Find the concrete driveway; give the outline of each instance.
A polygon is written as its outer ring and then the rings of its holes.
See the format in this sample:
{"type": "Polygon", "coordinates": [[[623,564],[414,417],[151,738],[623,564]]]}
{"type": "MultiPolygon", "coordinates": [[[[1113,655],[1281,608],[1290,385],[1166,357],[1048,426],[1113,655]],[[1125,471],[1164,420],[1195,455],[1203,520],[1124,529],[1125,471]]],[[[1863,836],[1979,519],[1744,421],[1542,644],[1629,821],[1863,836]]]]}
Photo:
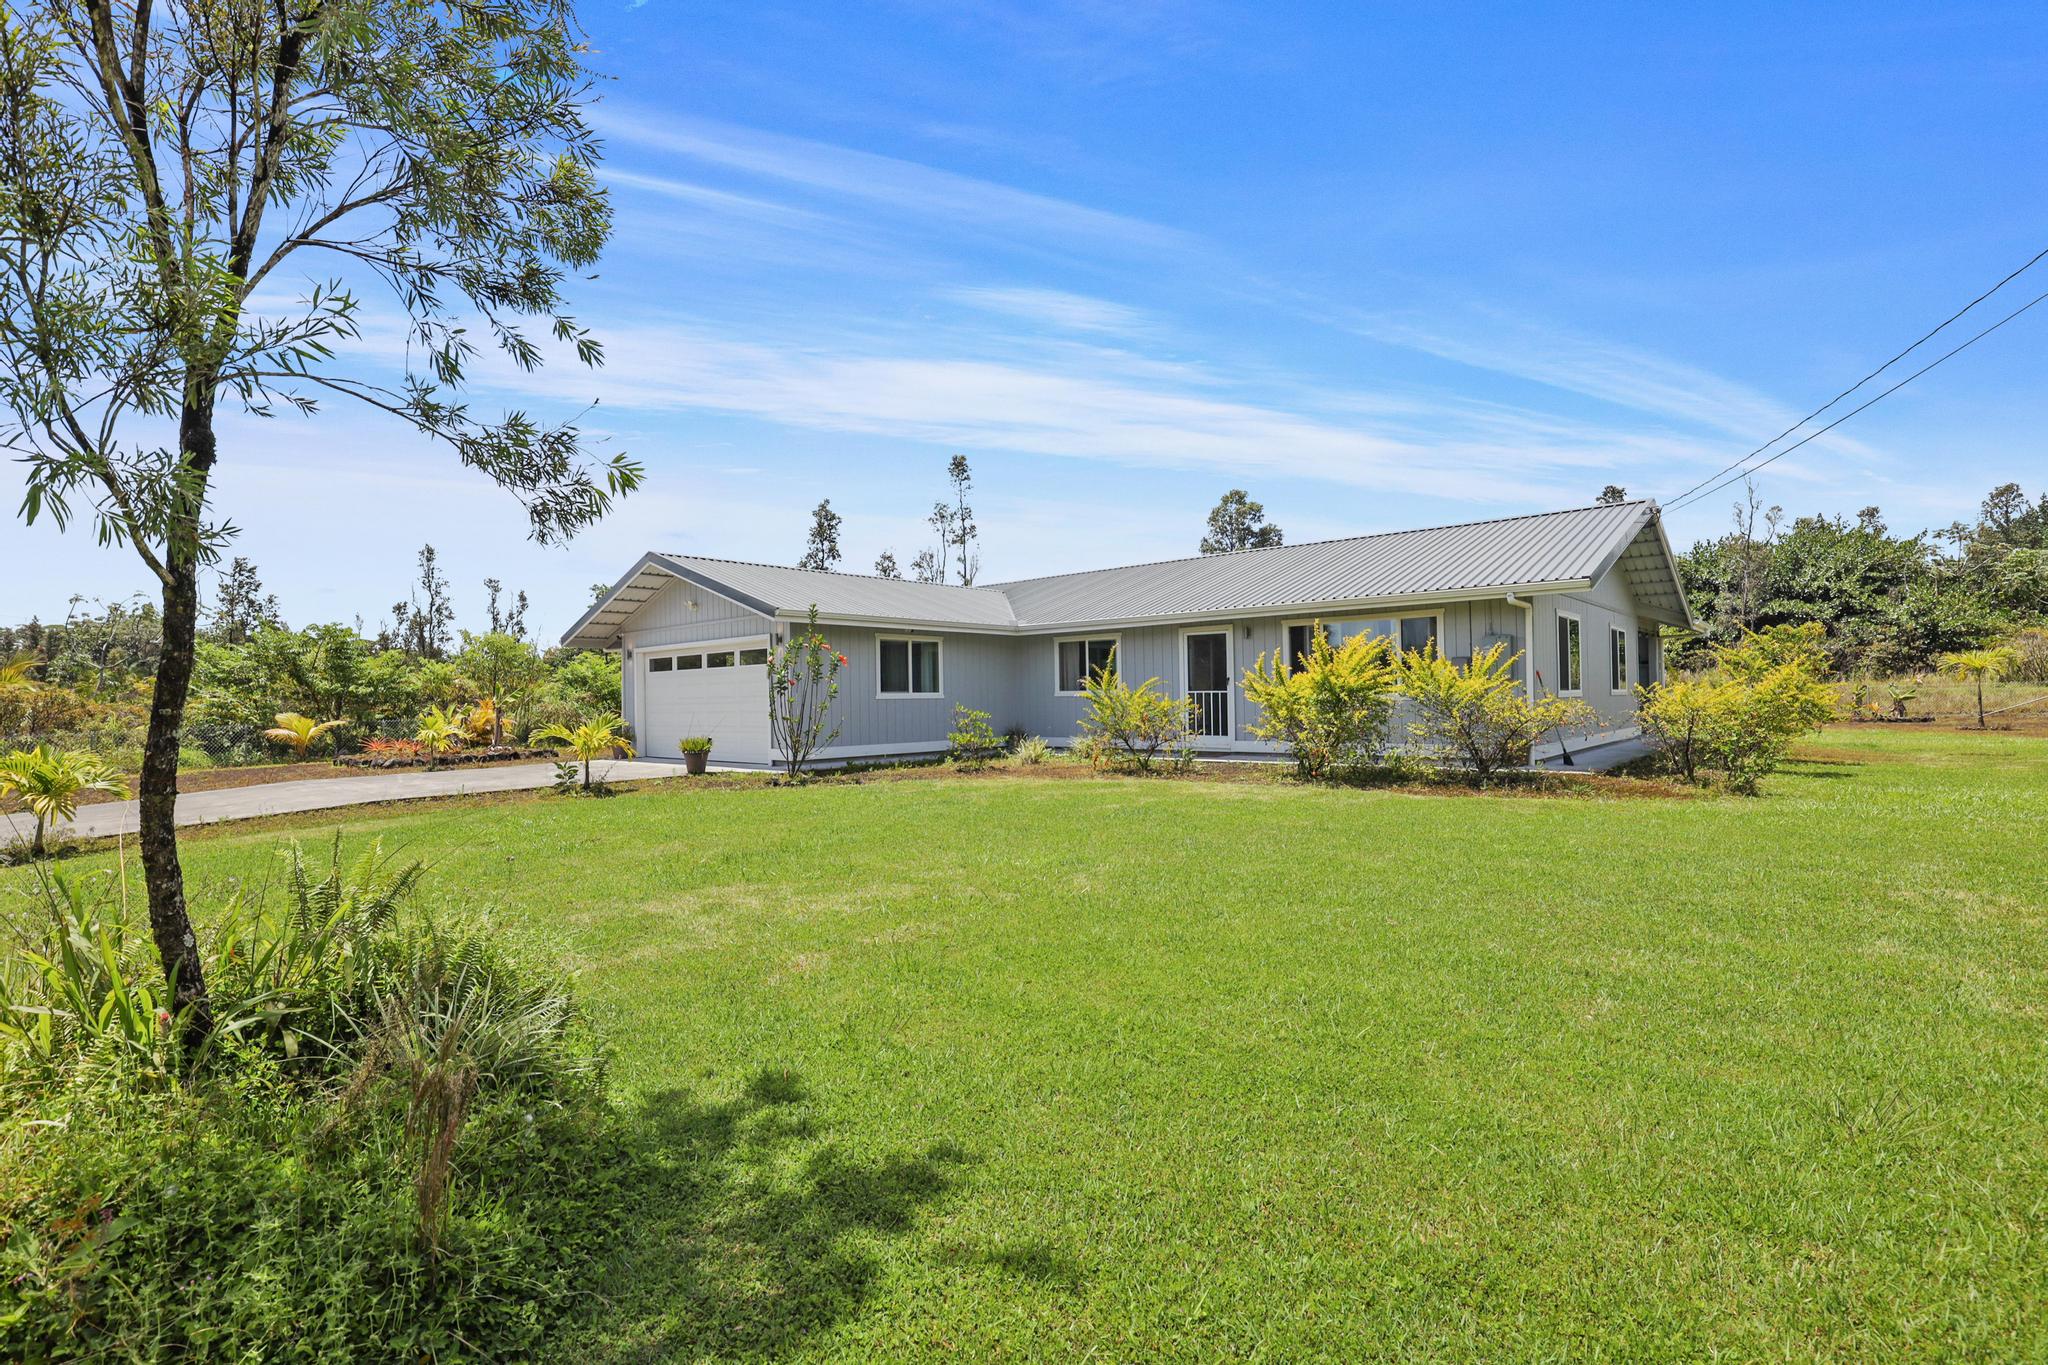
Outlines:
{"type": "MultiPolygon", "coordinates": [[[[543,788],[554,781],[554,764],[547,762],[469,769],[380,771],[357,777],[300,780],[183,794],[177,804],[177,824],[184,826],[418,798],[543,788]]],[[[58,823],[49,836],[91,839],[138,831],[138,804],[133,800],[81,806],[74,821],[58,823]]],[[[685,773],[680,762],[604,761],[593,765],[593,777],[618,782],[678,777],[685,773]]],[[[19,813],[1,816],[0,843],[29,840],[33,832],[33,818],[19,813]]]]}

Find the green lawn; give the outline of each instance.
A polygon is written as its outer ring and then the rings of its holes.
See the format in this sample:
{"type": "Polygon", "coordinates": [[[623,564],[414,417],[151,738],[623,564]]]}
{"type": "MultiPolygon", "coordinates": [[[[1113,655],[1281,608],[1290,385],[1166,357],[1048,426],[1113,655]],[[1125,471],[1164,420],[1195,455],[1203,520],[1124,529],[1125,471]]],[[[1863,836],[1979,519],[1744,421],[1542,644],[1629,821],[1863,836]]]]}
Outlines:
{"type": "MultiPolygon", "coordinates": [[[[2048,740],[1861,730],[1835,732],[1756,801],[1475,798],[1174,781],[936,781],[564,799],[348,814],[350,839],[377,835],[435,864],[434,893],[545,927],[573,954],[647,1135],[647,1202],[567,1359],[1021,1359],[2042,1359],[2048,1336],[2048,740]]],[[[194,837],[188,861],[196,888],[272,874],[276,831],[194,837]]]]}

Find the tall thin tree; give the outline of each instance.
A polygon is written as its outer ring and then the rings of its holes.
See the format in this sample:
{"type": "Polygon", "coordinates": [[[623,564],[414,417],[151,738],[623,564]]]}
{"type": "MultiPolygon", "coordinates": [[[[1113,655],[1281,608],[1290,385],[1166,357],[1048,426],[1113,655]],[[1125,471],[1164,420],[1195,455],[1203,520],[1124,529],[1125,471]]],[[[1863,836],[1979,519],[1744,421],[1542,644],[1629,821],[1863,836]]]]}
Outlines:
{"type": "Polygon", "coordinates": [[[842,517],[832,510],[829,499],[821,501],[814,510],[804,554],[797,563],[797,568],[822,571],[831,570],[842,558],[838,540],[842,517]]]}
{"type": "Polygon", "coordinates": [[[567,0],[494,0],[485,6],[418,0],[16,0],[0,17],[0,400],[9,419],[1,438],[25,463],[24,518],[71,519],[74,499],[86,498],[101,541],[129,545],[160,586],[162,642],[140,780],[140,841],[153,935],[192,1038],[211,1031],[211,1011],[186,905],[176,834],[177,758],[194,663],[200,572],[234,533],[209,507],[221,447],[218,412],[311,414],[328,395],[356,400],[439,442],[525,502],[534,538],[555,541],[598,519],[641,475],[623,454],[594,464],[575,424],[546,425],[519,411],[483,420],[456,396],[482,335],[526,370],[544,359],[524,326],[533,319],[587,365],[601,361],[599,345],[565,310],[565,276],[592,266],[610,230],[610,210],[593,174],[599,148],[584,119],[593,81],[567,0]],[[409,323],[408,343],[371,360],[355,347],[363,314],[350,280],[387,284],[409,323]],[[292,302],[285,280],[325,258],[333,275],[292,302]]]}

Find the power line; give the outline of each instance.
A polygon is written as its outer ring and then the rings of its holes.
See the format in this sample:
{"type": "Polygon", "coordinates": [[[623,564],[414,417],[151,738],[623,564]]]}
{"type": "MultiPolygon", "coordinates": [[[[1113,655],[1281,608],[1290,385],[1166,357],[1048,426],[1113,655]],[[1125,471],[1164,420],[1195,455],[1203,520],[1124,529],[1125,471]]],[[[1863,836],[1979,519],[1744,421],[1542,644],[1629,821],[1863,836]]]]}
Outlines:
{"type": "Polygon", "coordinates": [[[1674,507],[1708,484],[1741,467],[1872,381],[2048,256],[2048,247],[2031,258],[1913,343],[1827,402],[1760,446],[1666,501],[1674,507]]]}
{"type": "Polygon", "coordinates": [[[1860,413],[1918,378],[2048,299],[2048,292],[2044,292],[1975,335],[1860,405],[1748,469],[1744,469],[1702,491],[1688,493],[1668,504],[1666,510],[1673,510],[1698,501],[1765,467],[1860,413]]]}

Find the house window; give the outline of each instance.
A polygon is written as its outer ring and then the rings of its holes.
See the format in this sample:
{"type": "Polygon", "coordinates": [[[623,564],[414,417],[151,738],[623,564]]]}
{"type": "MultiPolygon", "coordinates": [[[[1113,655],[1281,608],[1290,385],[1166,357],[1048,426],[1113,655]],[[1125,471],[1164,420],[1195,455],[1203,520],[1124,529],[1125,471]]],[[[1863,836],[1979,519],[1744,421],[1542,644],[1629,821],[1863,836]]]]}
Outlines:
{"type": "Polygon", "coordinates": [[[1618,694],[1628,691],[1628,632],[1618,628],[1610,628],[1611,656],[1611,692],[1618,694]]]}
{"type": "Polygon", "coordinates": [[[1557,618],[1558,662],[1559,685],[1557,690],[1560,695],[1577,696],[1583,693],[1583,663],[1581,645],[1581,622],[1577,616],[1559,611],[1557,618]]]}
{"type": "Polygon", "coordinates": [[[1332,649],[1339,649],[1352,638],[1359,636],[1388,638],[1404,650],[1422,648],[1439,634],[1437,616],[1433,615],[1293,622],[1287,624],[1286,654],[1291,666],[1297,666],[1309,652],[1316,626],[1320,625],[1332,649]]]}
{"type": "Polygon", "coordinates": [[[1060,695],[1077,695],[1082,693],[1088,679],[1112,671],[1118,642],[1117,636],[1056,641],[1056,659],[1057,667],[1056,692],[1060,695]]]}
{"type": "Polygon", "coordinates": [[[674,657],[651,657],[648,662],[648,672],[653,673],[659,673],[671,671],[674,666],[674,657]]]}
{"type": "Polygon", "coordinates": [[[940,644],[939,640],[878,637],[879,696],[941,696],[940,644]]]}
{"type": "Polygon", "coordinates": [[[739,651],[739,665],[744,666],[754,666],[765,665],[768,661],[768,650],[764,648],[758,648],[739,651]]]}
{"type": "Polygon", "coordinates": [[[1657,665],[1661,659],[1661,641],[1657,633],[1644,631],[1638,633],[1637,669],[1640,685],[1648,686],[1656,682],[1657,665]]]}
{"type": "Polygon", "coordinates": [[[677,671],[701,670],[703,663],[703,657],[700,653],[676,656],[675,665],[677,671]]]}
{"type": "Polygon", "coordinates": [[[705,667],[710,668],[724,668],[733,666],[735,658],[734,651],[723,651],[705,654],[705,667]]]}

